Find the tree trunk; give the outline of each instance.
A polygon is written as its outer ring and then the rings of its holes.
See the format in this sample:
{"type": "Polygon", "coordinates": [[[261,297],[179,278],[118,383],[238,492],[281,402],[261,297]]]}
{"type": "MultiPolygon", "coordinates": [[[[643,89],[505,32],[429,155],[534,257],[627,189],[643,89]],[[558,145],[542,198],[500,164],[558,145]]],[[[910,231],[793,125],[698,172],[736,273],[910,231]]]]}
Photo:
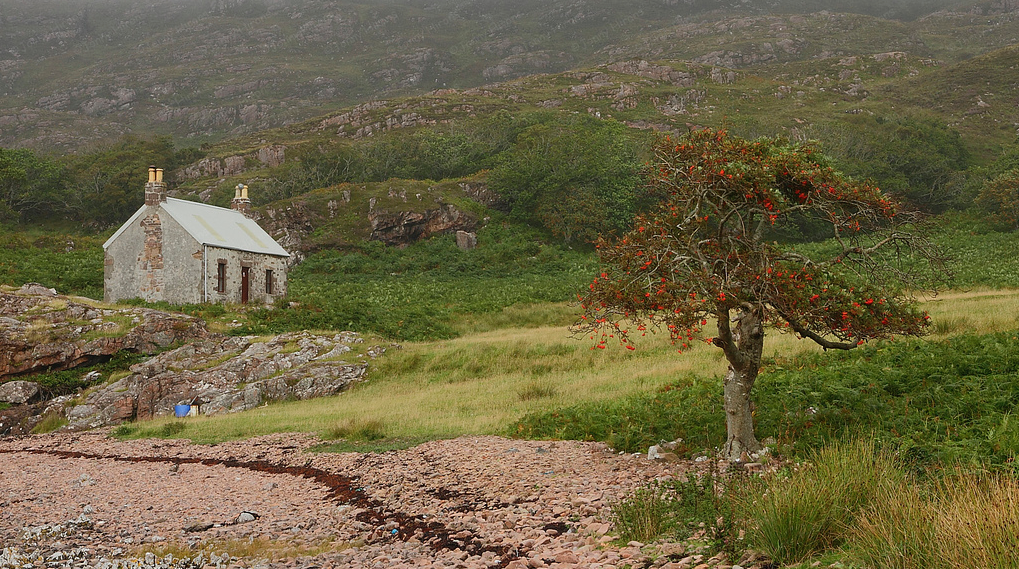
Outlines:
{"type": "Polygon", "coordinates": [[[735,330],[730,333],[728,323],[719,326],[722,342],[727,340],[727,346],[723,346],[729,365],[723,382],[724,390],[724,408],[726,417],[727,439],[723,449],[723,456],[732,461],[746,459],[746,455],[757,451],[762,448],[755,436],[754,431],[751,398],[751,391],[758,374],[763,350],[764,333],[760,312],[753,309],[743,309],[737,318],[735,330]]]}

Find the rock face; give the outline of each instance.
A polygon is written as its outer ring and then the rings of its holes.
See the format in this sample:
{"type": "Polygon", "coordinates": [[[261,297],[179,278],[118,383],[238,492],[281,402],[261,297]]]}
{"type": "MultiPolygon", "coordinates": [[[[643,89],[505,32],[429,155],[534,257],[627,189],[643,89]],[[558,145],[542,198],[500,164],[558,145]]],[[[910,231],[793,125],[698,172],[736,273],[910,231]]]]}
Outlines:
{"type": "Polygon", "coordinates": [[[381,241],[389,245],[404,245],[437,234],[461,231],[473,231],[478,220],[449,204],[444,204],[436,209],[431,209],[424,212],[398,212],[392,213],[383,211],[368,213],[371,226],[371,239],[381,241]]]}
{"type": "Polygon", "coordinates": [[[265,341],[251,337],[232,337],[213,335],[161,354],[131,368],[132,374],[89,394],[82,403],[69,408],[66,413],[71,429],[85,429],[172,414],[176,404],[184,403],[199,407],[197,412],[207,415],[251,409],[268,401],[309,398],[337,394],[364,377],[369,360],[385,351],[380,347],[361,348],[363,341],[356,333],[345,332],[329,336],[320,336],[304,332],[284,334],[265,341]]]}
{"type": "Polygon", "coordinates": [[[389,245],[402,246],[439,234],[453,235],[458,231],[473,232],[484,222],[468,209],[452,205],[463,196],[494,209],[505,209],[505,201],[482,181],[463,180],[391,187],[384,193],[386,183],[360,184],[345,184],[335,188],[313,192],[271,205],[256,211],[253,216],[279,244],[292,255],[287,261],[293,266],[302,261],[309,253],[323,249],[337,249],[354,245],[367,239],[381,241],[389,245]]]}
{"type": "Polygon", "coordinates": [[[173,344],[206,337],[208,332],[203,321],[195,318],[144,308],[101,308],[54,293],[50,290],[30,283],[15,293],[0,292],[0,381],[19,375],[45,370],[65,370],[102,359],[124,350],[139,353],[151,353],[173,344]]]}
{"type": "Polygon", "coordinates": [[[191,180],[209,176],[231,176],[243,173],[248,169],[248,159],[262,166],[273,167],[279,166],[285,162],[286,145],[271,145],[260,148],[256,151],[245,156],[230,156],[223,158],[205,158],[176,172],[177,178],[183,180],[191,180]]]}

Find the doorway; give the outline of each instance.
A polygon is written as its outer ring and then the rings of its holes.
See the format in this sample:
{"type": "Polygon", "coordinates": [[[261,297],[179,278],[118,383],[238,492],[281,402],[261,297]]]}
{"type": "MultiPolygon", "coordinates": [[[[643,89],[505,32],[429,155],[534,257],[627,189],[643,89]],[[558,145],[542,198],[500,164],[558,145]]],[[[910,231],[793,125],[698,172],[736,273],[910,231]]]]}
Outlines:
{"type": "Polygon", "coordinates": [[[248,303],[249,299],[249,267],[241,267],[241,302],[244,304],[248,303]]]}

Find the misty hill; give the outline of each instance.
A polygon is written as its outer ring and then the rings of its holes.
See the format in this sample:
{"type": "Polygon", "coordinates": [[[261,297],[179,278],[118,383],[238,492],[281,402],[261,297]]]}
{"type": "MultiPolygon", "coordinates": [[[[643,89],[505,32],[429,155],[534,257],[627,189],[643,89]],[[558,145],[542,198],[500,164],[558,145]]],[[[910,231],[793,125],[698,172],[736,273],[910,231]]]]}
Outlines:
{"type": "Polygon", "coordinates": [[[402,2],[379,0],[361,2],[314,0],[155,0],[144,5],[126,0],[80,0],[76,2],[0,0],[0,145],[33,147],[53,151],[74,150],[128,133],[166,134],[194,145],[290,124],[376,99],[425,94],[440,89],[465,89],[536,74],[553,73],[634,59],[677,59],[703,65],[748,70],[767,79],[793,73],[782,65],[900,51],[910,58],[953,63],[1015,43],[1019,32],[1012,1],[969,3],[963,8],[943,10],[954,3],[942,0],[856,1],[756,0],[517,1],[511,2],[448,0],[402,2]]]}

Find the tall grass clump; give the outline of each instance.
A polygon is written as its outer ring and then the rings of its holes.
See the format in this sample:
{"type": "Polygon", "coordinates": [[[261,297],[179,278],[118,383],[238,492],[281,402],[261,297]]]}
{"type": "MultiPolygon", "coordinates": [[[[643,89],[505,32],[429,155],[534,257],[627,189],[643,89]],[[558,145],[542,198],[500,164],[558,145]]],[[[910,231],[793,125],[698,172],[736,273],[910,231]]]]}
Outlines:
{"type": "Polygon", "coordinates": [[[873,440],[857,439],[849,442],[837,442],[810,454],[810,461],[787,477],[777,475],[749,483],[741,492],[738,514],[745,526],[748,546],[767,555],[780,565],[796,563],[820,552],[837,547],[843,543],[859,511],[870,503],[880,487],[902,478],[901,472],[887,454],[877,451],[873,440]]]}
{"type": "Polygon", "coordinates": [[[66,425],[70,422],[58,413],[53,412],[46,415],[31,431],[32,434],[39,434],[50,433],[66,425]]]}
{"type": "Polygon", "coordinates": [[[1019,568],[1019,480],[1001,475],[989,475],[985,476],[965,475],[949,482],[940,483],[937,490],[935,536],[940,558],[946,567],[976,567],[1019,568]]]}
{"type": "Polygon", "coordinates": [[[649,485],[636,489],[632,495],[612,505],[611,509],[617,528],[624,539],[648,542],[672,530],[676,524],[674,509],[675,501],[669,494],[668,488],[658,481],[654,481],[649,485]]]}
{"type": "Polygon", "coordinates": [[[921,486],[908,479],[883,487],[876,498],[861,513],[849,536],[849,552],[854,561],[876,569],[928,569],[983,568],[1009,569],[1019,566],[1019,481],[1010,476],[981,474],[958,474],[921,486]]]}
{"type": "Polygon", "coordinates": [[[325,439],[343,439],[351,441],[373,441],[385,438],[386,435],[384,422],[376,419],[350,418],[341,422],[326,430],[322,436],[325,439]]]}
{"type": "Polygon", "coordinates": [[[690,473],[684,478],[655,480],[647,485],[637,489],[629,496],[611,505],[611,510],[621,537],[625,541],[648,542],[665,535],[675,539],[685,539],[691,536],[695,529],[704,529],[703,538],[713,543],[715,548],[726,550],[731,553],[735,551],[734,534],[731,530],[733,496],[738,495],[726,484],[722,484],[720,476],[713,470],[699,475],[690,473]]]}

